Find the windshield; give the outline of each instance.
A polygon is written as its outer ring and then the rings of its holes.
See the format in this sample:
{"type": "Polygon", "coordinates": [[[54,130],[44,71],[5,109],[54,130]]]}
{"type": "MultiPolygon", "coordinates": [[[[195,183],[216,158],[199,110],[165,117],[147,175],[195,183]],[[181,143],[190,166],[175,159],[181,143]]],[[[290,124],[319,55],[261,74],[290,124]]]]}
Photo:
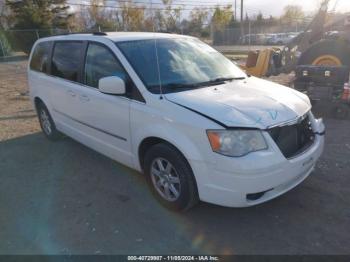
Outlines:
{"type": "Polygon", "coordinates": [[[219,84],[223,82],[246,77],[245,73],[224,56],[206,44],[196,39],[188,38],[177,38],[173,39],[156,39],[157,53],[156,52],[154,39],[120,42],[115,43],[126,57],[149,91],[153,93],[160,93],[160,88],[159,79],[162,87],[162,92],[167,93],[183,91],[211,85],[219,84]],[[159,62],[159,73],[158,75],[157,57],[159,62]]]}

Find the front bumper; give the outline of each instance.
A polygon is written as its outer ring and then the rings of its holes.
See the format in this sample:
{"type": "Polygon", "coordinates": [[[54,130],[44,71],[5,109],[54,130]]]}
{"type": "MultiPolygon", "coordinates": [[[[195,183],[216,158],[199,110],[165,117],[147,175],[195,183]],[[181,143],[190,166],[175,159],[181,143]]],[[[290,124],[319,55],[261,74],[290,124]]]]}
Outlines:
{"type": "MultiPolygon", "coordinates": [[[[219,155],[216,156],[216,164],[210,164],[198,161],[192,161],[191,165],[195,173],[200,199],[206,202],[229,207],[246,207],[256,205],[267,201],[279,196],[297,186],[311,174],[318,159],[322,154],[324,146],[324,126],[322,120],[315,120],[313,129],[317,135],[313,144],[308,150],[294,158],[290,159],[285,158],[276,146],[271,146],[270,150],[266,152],[258,152],[252,153],[243,158],[233,158],[223,157],[219,155]],[[252,199],[248,196],[253,194],[259,197],[252,199]]],[[[274,144],[270,136],[266,135],[266,139],[270,139],[269,144],[274,144]]]]}

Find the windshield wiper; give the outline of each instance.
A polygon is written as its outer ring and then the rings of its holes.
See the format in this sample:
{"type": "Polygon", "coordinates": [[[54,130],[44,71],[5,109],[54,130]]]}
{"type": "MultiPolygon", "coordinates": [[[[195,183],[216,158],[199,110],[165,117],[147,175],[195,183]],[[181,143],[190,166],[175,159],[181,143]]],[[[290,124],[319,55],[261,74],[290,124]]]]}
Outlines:
{"type": "MultiPolygon", "coordinates": [[[[161,85],[162,89],[166,89],[163,91],[168,91],[183,90],[194,89],[199,87],[201,86],[196,83],[192,84],[180,83],[169,83],[167,84],[161,85]]],[[[156,90],[160,88],[160,86],[158,85],[154,85],[152,86],[147,87],[151,89],[153,90],[156,90]]],[[[200,84],[202,84],[201,82],[200,84]]]]}
{"type": "Polygon", "coordinates": [[[231,78],[217,78],[212,80],[196,83],[187,84],[185,83],[172,83],[166,84],[163,86],[164,88],[177,89],[191,89],[198,88],[206,86],[214,85],[223,83],[227,81],[231,81],[235,79],[236,78],[229,77],[231,78]]]}
{"type": "MultiPolygon", "coordinates": [[[[217,78],[207,81],[203,82],[186,84],[187,83],[169,83],[162,85],[162,88],[172,91],[179,90],[187,90],[199,88],[207,86],[218,85],[224,83],[228,81],[239,80],[243,80],[246,78],[244,77],[219,77],[221,78],[217,78]]],[[[160,88],[159,85],[152,85],[154,86],[149,86],[149,88],[155,90],[160,88]]]]}
{"type": "Polygon", "coordinates": [[[170,84],[165,84],[161,87],[173,89],[182,89],[193,88],[198,87],[198,84],[194,83],[195,84],[178,83],[168,83],[170,84]]]}
{"type": "Polygon", "coordinates": [[[220,78],[216,78],[209,81],[209,83],[219,83],[228,81],[239,80],[243,80],[246,78],[244,77],[218,77],[220,78]]]}
{"type": "Polygon", "coordinates": [[[204,85],[216,85],[224,83],[229,81],[238,80],[243,80],[246,78],[244,77],[220,77],[213,79],[206,82],[201,83],[204,85]]]}

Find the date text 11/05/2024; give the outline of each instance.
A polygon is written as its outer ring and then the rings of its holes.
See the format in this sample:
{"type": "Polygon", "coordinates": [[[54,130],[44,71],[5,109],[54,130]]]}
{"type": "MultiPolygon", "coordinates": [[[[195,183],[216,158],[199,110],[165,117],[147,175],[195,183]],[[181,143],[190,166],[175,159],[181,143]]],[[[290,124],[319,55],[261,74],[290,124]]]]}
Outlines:
{"type": "Polygon", "coordinates": [[[218,256],[212,256],[200,255],[198,256],[128,256],[128,261],[218,261],[220,260],[218,256]]]}

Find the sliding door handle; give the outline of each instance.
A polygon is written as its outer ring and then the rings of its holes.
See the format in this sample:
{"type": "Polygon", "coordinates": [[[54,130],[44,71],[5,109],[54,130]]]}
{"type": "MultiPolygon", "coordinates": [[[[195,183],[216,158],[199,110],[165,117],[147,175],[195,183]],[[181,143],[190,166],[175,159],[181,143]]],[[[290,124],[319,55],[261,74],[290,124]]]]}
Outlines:
{"type": "Polygon", "coordinates": [[[76,93],[71,90],[68,90],[67,92],[70,96],[75,97],[76,95],[76,93]]]}
{"type": "Polygon", "coordinates": [[[90,100],[88,96],[86,95],[80,95],[80,99],[83,101],[87,101],[86,102],[90,100]]]}

